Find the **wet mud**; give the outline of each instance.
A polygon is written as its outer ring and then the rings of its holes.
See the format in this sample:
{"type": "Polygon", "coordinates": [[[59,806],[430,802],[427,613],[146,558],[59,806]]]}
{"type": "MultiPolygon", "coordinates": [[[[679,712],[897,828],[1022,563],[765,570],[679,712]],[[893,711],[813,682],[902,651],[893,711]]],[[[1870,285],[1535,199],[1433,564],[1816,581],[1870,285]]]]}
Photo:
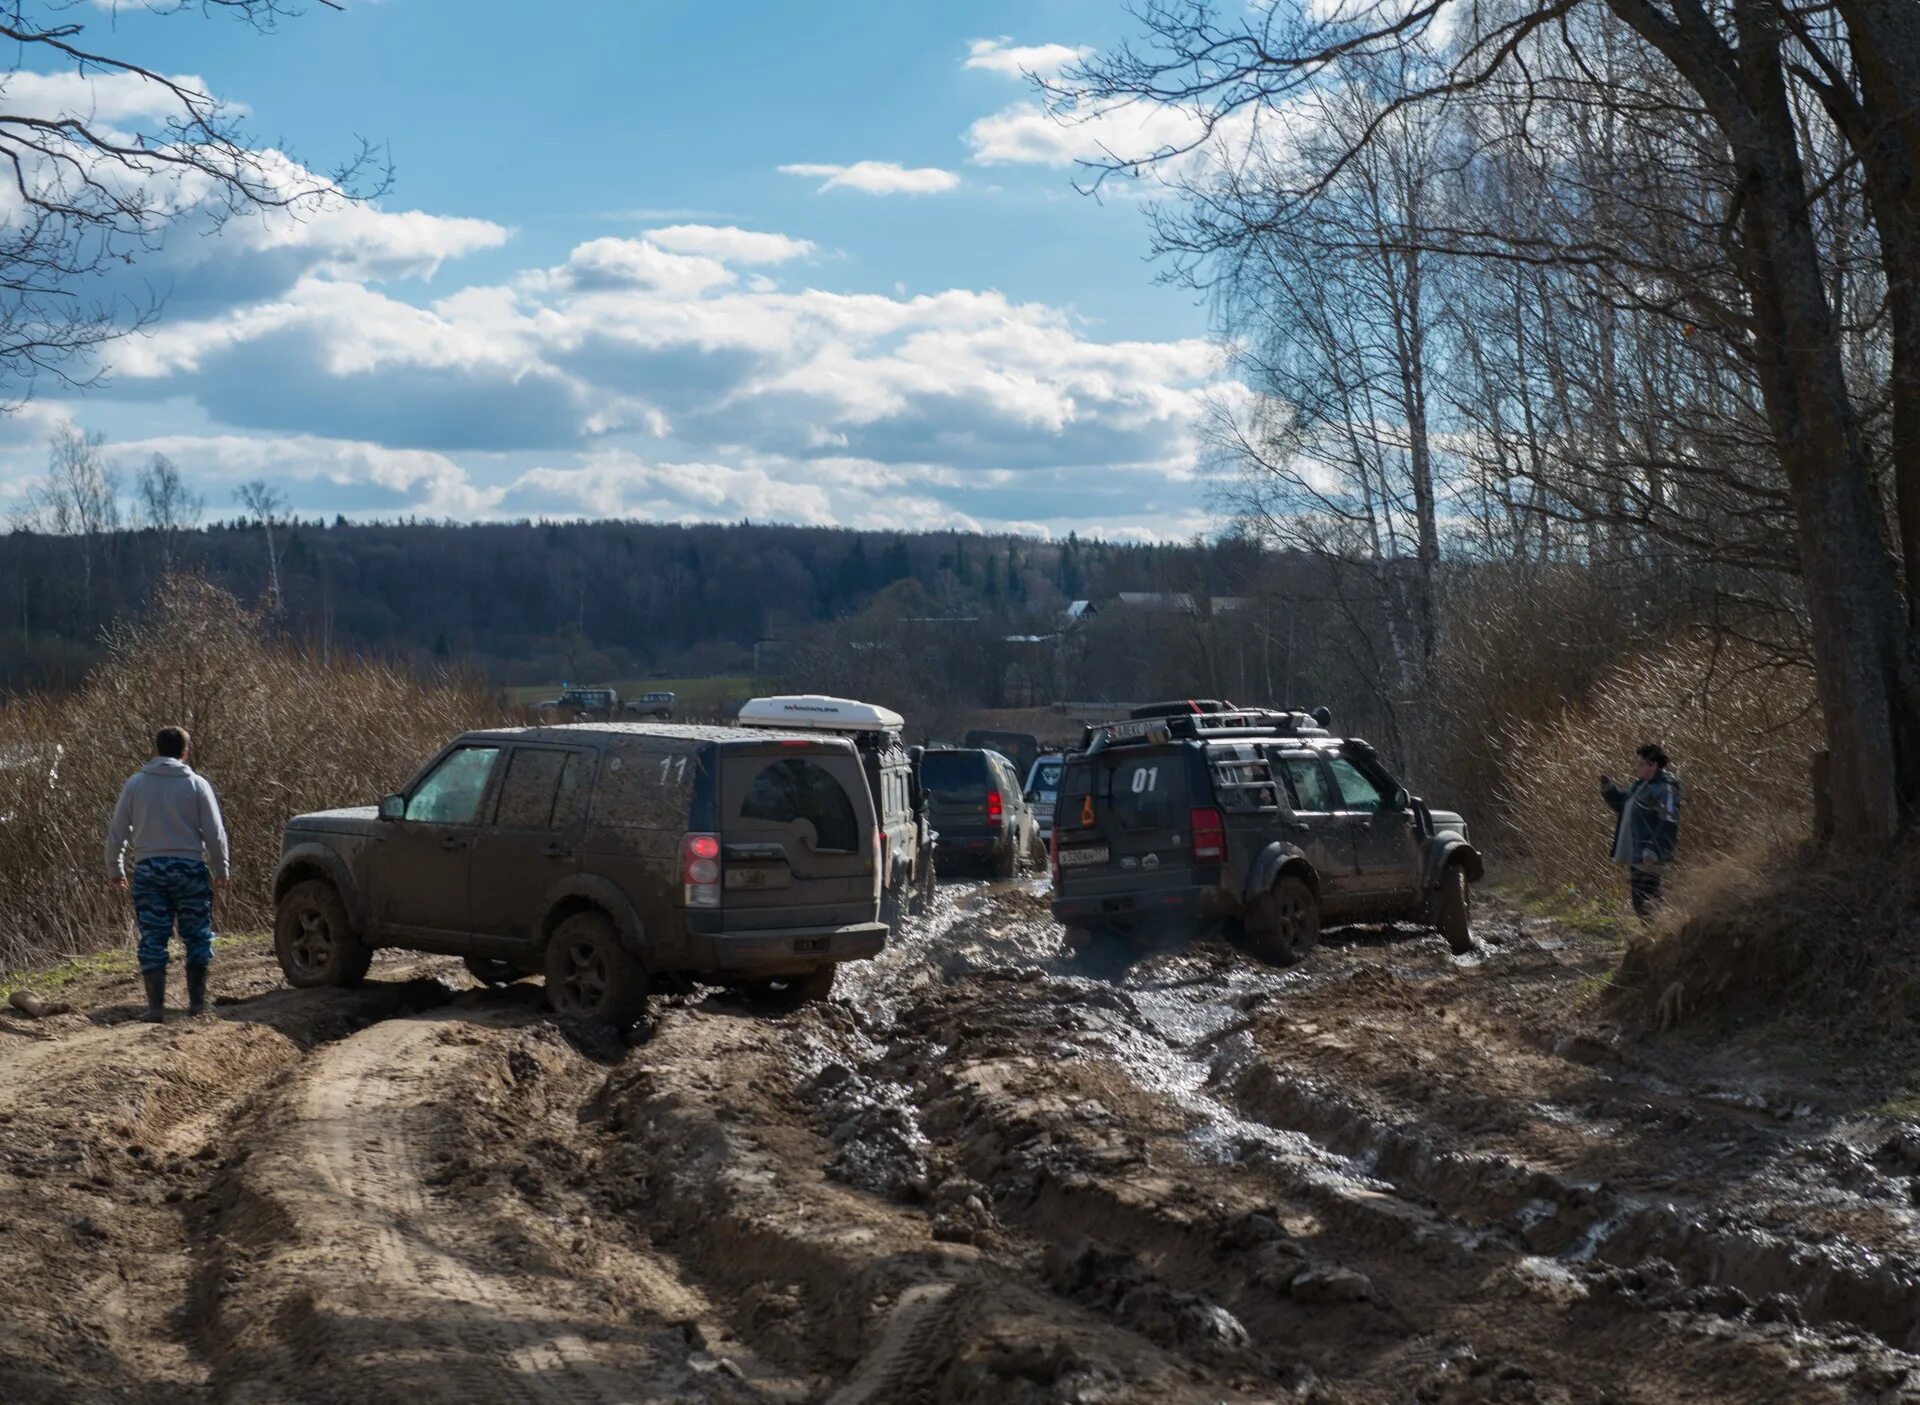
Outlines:
{"type": "Polygon", "coordinates": [[[706,989],[659,1000],[631,1044],[553,1023],[535,982],[486,991],[442,958],[382,958],[358,991],[287,992],[258,950],[219,965],[213,1018],[139,1026],[131,983],[102,980],[67,1014],[0,1032],[0,1401],[64,1401],[1032,1402],[1920,1401],[1920,1128],[1819,1080],[1717,1051],[1622,1041],[1580,996],[1612,956],[1578,935],[1496,911],[1470,957],[1412,929],[1336,933],[1301,966],[1276,971],[1215,940],[1066,950],[1039,881],[949,884],[878,960],[847,969],[833,1002],[792,1010],[706,989]]]}

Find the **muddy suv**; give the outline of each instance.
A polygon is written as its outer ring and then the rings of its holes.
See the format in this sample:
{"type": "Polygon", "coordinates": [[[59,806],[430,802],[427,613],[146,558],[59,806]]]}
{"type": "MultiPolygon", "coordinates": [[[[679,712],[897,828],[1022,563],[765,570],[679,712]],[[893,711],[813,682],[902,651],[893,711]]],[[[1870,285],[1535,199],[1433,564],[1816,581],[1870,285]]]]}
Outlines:
{"type": "Polygon", "coordinates": [[[856,749],[845,737],[684,725],[609,723],[472,732],[447,745],[404,790],[371,807],[308,814],[288,821],[275,883],[277,956],[294,986],[351,985],[365,975],[373,948],[390,947],[462,955],[475,975],[494,983],[542,972],[557,1012],[617,1024],[638,1017],[651,984],[689,977],[814,1000],[830,993],[839,963],[874,956],[884,945],[874,813],[856,749]]]}
{"type": "Polygon", "coordinates": [[[1191,927],[1225,920],[1261,957],[1284,965],[1312,948],[1323,923],[1410,919],[1437,929],[1456,953],[1471,950],[1471,885],[1484,871],[1460,815],[1433,810],[1398,783],[1363,740],[1331,737],[1318,714],[1243,710],[1150,717],[1093,729],[1086,751],[1066,759],[1054,817],[1052,910],[1077,942],[1171,921],[1191,927]]]}
{"type": "Polygon", "coordinates": [[[534,704],[531,715],[539,722],[547,725],[582,722],[615,720],[619,714],[620,703],[617,691],[611,688],[584,688],[568,687],[557,698],[534,704]]]}
{"type": "Polygon", "coordinates": [[[998,751],[970,748],[927,748],[920,757],[920,773],[936,838],[936,853],[943,866],[983,868],[997,877],[1012,878],[1030,861],[1037,866],[1043,854],[1034,817],[1012,763],[998,751]]]}
{"type": "Polygon", "coordinates": [[[935,885],[934,834],[919,777],[921,749],[905,749],[902,738],[905,718],[891,709],[857,700],[820,695],[783,695],[750,699],[737,715],[741,726],[836,734],[852,740],[861,758],[880,833],[882,885],[882,919],[895,935],[907,915],[923,911],[930,904],[935,885]]]}

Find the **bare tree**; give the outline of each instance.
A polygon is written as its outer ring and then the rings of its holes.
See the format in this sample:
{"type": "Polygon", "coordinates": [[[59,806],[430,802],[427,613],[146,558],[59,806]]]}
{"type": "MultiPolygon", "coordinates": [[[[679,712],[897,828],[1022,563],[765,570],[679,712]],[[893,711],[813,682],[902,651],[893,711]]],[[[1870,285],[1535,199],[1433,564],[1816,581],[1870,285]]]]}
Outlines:
{"type": "MultiPolygon", "coordinates": [[[[39,89],[0,80],[0,181],[7,183],[10,211],[0,234],[0,406],[18,404],[43,374],[79,384],[96,378],[91,353],[104,341],[150,322],[157,312],[157,299],[113,290],[108,278],[157,248],[168,227],[190,211],[216,222],[248,210],[297,209],[323,197],[354,197],[383,182],[367,150],[327,175],[314,175],[249,146],[232,111],[192,83],[114,56],[89,41],[93,22],[112,23],[111,5],[89,14],[73,0],[0,0],[0,38],[7,46],[10,74],[64,72],[137,90],[141,99],[123,106],[145,115],[102,120],[89,111],[41,108],[7,95],[39,89]]],[[[162,15],[188,10],[225,14],[268,32],[300,9],[293,0],[154,0],[143,8],[162,15]]]]}
{"type": "Polygon", "coordinates": [[[204,498],[187,488],[176,466],[166,455],[156,452],[136,477],[136,490],[142,523],[157,533],[160,540],[163,570],[171,571],[175,563],[175,550],[180,534],[198,527],[204,511],[204,498]]]}
{"type": "MultiPolygon", "coordinates": [[[[1218,182],[1190,181],[1191,207],[1218,217],[1163,229],[1163,245],[1198,268],[1319,199],[1404,116],[1470,107],[1500,118],[1478,154],[1528,156],[1543,180],[1535,194],[1561,221],[1548,238],[1534,208],[1468,204],[1452,222],[1412,233],[1410,242],[1450,259],[1556,269],[1584,291],[1596,323],[1619,311],[1666,321],[1673,335],[1700,336],[1750,379],[1765,428],[1759,464],[1720,451],[1695,482],[1717,482],[1725,502],[1774,497],[1789,528],[1782,565],[1798,574],[1805,626],[1827,728],[1836,837],[1859,850],[1882,847],[1920,816],[1920,278],[1920,107],[1920,7],[1903,0],[1375,0],[1242,6],[1206,0],[1148,0],[1146,42],[1086,63],[1053,88],[1055,104],[1073,114],[1122,102],[1183,104],[1197,115],[1196,136],[1181,146],[1115,155],[1113,172],[1192,154],[1248,122],[1280,123],[1302,101],[1347,85],[1379,94],[1380,116],[1260,205],[1220,200],[1218,182]],[[1877,377],[1848,318],[1875,291],[1886,303],[1887,373],[1877,377]],[[1840,240],[1827,218],[1856,181],[1869,238],[1840,240]],[[1551,161],[1586,113],[1605,115],[1589,132],[1598,165],[1551,161]],[[1590,177],[1611,167],[1616,184],[1596,188],[1590,177]]],[[[1673,472],[1694,467],[1591,393],[1625,389],[1616,327],[1591,340],[1604,368],[1598,387],[1567,379],[1568,401],[1586,397],[1594,414],[1578,429],[1600,481],[1570,483],[1569,514],[1643,527],[1665,513],[1673,472]]],[[[1719,519],[1702,514],[1705,554],[1719,550],[1719,519]]]]}
{"type": "Polygon", "coordinates": [[[15,514],[18,525],[31,530],[82,538],[82,598],[91,599],[95,547],[120,526],[118,474],[102,455],[103,436],[67,424],[58,429],[50,443],[47,475],[27,492],[23,507],[15,514]]]}
{"type": "Polygon", "coordinates": [[[243,507],[250,518],[260,524],[264,531],[269,565],[269,612],[278,615],[283,607],[278,566],[277,545],[274,533],[277,520],[286,510],[288,503],[284,494],[264,480],[256,479],[242,484],[234,493],[235,501],[243,507]]]}

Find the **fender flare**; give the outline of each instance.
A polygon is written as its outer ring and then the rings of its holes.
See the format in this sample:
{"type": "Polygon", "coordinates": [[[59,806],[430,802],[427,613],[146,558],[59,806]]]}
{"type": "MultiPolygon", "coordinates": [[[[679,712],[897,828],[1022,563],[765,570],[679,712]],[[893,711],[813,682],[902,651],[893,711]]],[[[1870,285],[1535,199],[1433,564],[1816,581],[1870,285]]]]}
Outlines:
{"type": "Polygon", "coordinates": [[[350,866],[336,850],[322,843],[310,842],[300,844],[283,854],[276,868],[272,890],[275,906],[293,885],[310,877],[319,877],[331,883],[341,897],[357,933],[364,935],[370,930],[370,917],[363,891],[355,880],[350,866]]]}
{"type": "Polygon", "coordinates": [[[1296,873],[1304,879],[1317,897],[1320,890],[1320,876],[1299,846],[1282,841],[1267,844],[1250,867],[1242,899],[1243,903],[1251,902],[1255,896],[1269,889],[1283,874],[1296,873]]]}
{"type": "Polygon", "coordinates": [[[576,874],[560,880],[547,894],[538,926],[539,944],[542,950],[561,921],[577,912],[591,908],[605,912],[614,923],[624,947],[645,963],[649,953],[645,926],[631,902],[619,888],[605,878],[589,874],[576,874]]]}
{"type": "Polygon", "coordinates": [[[1423,889],[1430,891],[1437,888],[1446,867],[1456,862],[1462,865],[1470,882],[1480,882],[1484,876],[1484,862],[1482,856],[1467,840],[1454,836],[1439,839],[1428,848],[1423,875],[1423,889]]]}

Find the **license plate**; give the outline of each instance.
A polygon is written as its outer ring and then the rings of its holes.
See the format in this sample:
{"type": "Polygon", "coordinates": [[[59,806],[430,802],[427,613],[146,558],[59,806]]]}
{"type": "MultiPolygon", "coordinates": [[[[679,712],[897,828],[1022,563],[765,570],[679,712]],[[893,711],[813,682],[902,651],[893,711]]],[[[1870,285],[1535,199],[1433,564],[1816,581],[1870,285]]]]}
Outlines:
{"type": "Polygon", "coordinates": [[[725,870],[724,881],[726,888],[736,890],[753,890],[789,887],[792,880],[791,870],[784,868],[748,868],[730,867],[725,870]]]}
{"type": "Polygon", "coordinates": [[[1059,861],[1062,868],[1098,865],[1108,863],[1110,858],[1109,846],[1103,846],[1062,849],[1059,853],[1059,861]]]}

